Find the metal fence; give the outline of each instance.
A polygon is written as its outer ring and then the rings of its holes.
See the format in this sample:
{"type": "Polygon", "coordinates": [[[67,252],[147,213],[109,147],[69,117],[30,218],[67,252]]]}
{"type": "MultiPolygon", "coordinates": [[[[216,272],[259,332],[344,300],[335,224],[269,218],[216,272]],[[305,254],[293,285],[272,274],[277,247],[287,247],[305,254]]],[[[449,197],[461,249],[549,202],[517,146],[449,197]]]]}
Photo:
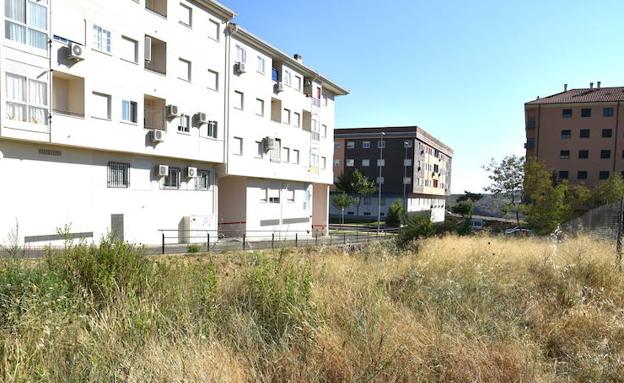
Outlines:
{"type": "Polygon", "coordinates": [[[589,211],[583,215],[563,225],[562,229],[567,233],[572,235],[587,234],[592,235],[607,240],[617,240],[620,228],[622,209],[622,204],[618,202],[608,205],[604,205],[589,211]]]}

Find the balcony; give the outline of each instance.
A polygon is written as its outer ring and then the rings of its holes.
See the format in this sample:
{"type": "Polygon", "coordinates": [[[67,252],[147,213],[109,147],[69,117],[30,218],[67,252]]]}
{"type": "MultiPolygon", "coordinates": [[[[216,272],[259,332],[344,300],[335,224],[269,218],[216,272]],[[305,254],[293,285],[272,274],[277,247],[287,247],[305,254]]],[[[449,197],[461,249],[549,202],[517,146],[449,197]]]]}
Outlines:
{"type": "Polygon", "coordinates": [[[145,69],[161,74],[166,75],[167,65],[167,43],[163,41],[153,37],[146,35],[145,38],[145,69]]]}
{"type": "Polygon", "coordinates": [[[145,95],[144,98],[144,128],[152,130],[166,130],[165,119],[166,100],[156,97],[145,95]]]}
{"type": "Polygon", "coordinates": [[[524,148],[528,150],[533,150],[535,147],[535,139],[531,138],[530,137],[524,145],[524,148]]]}
{"type": "Polygon", "coordinates": [[[84,117],[85,111],[84,79],[79,77],[55,71],[53,73],[53,86],[52,107],[54,113],[59,114],[76,117],[84,117]]]}
{"type": "Polygon", "coordinates": [[[282,122],[282,104],[281,100],[272,97],[271,102],[271,119],[273,122],[280,123],[282,122]]]}
{"type": "Polygon", "coordinates": [[[321,104],[321,100],[313,97],[311,97],[311,102],[313,107],[315,107],[320,108],[321,104]]]}
{"type": "Polygon", "coordinates": [[[526,122],[526,129],[528,130],[535,129],[536,127],[536,119],[533,117],[529,117],[526,122]]]}
{"type": "Polygon", "coordinates": [[[167,0],[145,0],[145,8],[164,17],[167,17],[167,0]]]}

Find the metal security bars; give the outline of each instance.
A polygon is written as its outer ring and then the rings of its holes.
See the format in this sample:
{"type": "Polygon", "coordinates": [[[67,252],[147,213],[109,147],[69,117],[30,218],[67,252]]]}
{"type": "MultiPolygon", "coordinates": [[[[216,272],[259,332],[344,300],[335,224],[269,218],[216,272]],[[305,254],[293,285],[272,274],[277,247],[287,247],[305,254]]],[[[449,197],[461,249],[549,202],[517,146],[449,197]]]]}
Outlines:
{"type": "Polygon", "coordinates": [[[130,164],[126,163],[114,162],[108,162],[108,177],[107,186],[110,188],[129,188],[129,172],[130,164]]]}

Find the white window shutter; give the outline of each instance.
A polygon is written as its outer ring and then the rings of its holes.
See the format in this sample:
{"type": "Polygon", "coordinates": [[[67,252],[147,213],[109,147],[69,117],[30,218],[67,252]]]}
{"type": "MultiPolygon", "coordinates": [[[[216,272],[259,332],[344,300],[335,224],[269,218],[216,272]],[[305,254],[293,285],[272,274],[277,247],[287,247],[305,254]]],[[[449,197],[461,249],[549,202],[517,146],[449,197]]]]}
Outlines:
{"type": "Polygon", "coordinates": [[[145,36],[145,42],[144,53],[145,61],[150,62],[151,62],[152,56],[152,41],[151,37],[147,36],[145,36]]]}

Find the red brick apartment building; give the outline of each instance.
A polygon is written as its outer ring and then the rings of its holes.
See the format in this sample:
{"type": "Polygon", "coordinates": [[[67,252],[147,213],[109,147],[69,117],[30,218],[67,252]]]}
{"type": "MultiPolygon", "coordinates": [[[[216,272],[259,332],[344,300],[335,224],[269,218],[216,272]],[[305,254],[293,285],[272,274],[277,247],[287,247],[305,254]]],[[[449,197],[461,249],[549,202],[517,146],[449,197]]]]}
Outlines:
{"type": "Polygon", "coordinates": [[[534,157],[541,161],[552,170],[558,179],[583,184],[592,187],[616,173],[622,174],[624,168],[624,87],[604,87],[598,82],[596,87],[591,83],[589,88],[575,89],[568,90],[566,85],[563,92],[525,103],[526,141],[525,146],[527,158],[534,157]]]}

